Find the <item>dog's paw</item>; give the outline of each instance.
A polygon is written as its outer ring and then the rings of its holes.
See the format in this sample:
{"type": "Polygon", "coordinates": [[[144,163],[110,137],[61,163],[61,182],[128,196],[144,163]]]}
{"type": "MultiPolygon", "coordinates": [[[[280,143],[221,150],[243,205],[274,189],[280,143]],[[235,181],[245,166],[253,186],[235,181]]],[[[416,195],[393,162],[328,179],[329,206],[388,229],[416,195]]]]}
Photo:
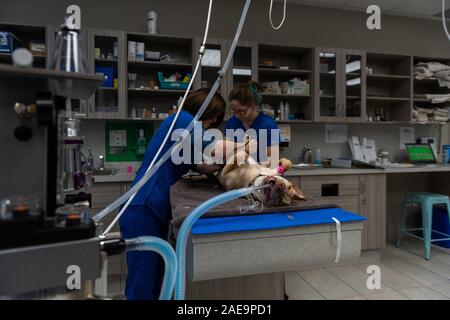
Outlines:
{"type": "Polygon", "coordinates": [[[285,172],[286,171],[288,170],[292,167],[292,163],[289,159],[283,158],[282,157],[279,161],[279,165],[283,167],[285,172]]]}

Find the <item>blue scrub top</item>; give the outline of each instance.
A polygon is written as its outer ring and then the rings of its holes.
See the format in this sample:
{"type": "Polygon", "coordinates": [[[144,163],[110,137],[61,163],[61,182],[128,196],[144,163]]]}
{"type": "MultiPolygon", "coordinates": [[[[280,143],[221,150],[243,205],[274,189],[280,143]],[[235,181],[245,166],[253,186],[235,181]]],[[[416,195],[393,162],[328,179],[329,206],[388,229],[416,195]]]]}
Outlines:
{"type": "MultiPolygon", "coordinates": [[[[267,147],[279,144],[279,135],[278,139],[272,138],[271,129],[279,129],[277,125],[275,120],[271,117],[261,112],[260,111],[258,116],[252,123],[249,129],[255,129],[257,134],[258,149],[257,152],[257,161],[260,161],[259,149],[260,143],[260,135],[264,134],[258,130],[262,129],[267,129],[267,147]],[[274,141],[271,140],[274,139],[274,141]]],[[[247,130],[244,126],[241,120],[237,119],[235,115],[233,115],[227,120],[225,127],[225,136],[226,134],[226,129],[235,129],[233,130],[241,129],[245,132],[247,130]]],[[[237,142],[237,137],[235,137],[234,141],[237,142]]],[[[262,150],[264,155],[265,150],[262,150]]]]}
{"type": "MultiPolygon", "coordinates": [[[[144,205],[149,209],[149,213],[152,213],[163,221],[167,221],[171,216],[170,199],[170,187],[191,169],[194,170],[195,164],[173,164],[171,157],[165,161],[149,180],[138,192],[130,205],[144,205]]],[[[148,145],[145,156],[133,182],[132,185],[136,184],[144,175],[148,167],[152,161],[163,141],[174,119],[175,114],[173,114],[163,121],[148,145]]],[[[191,114],[185,111],[181,111],[173,130],[187,128],[194,118],[191,114]]],[[[159,157],[160,158],[175,142],[169,137],[159,157]]]]}

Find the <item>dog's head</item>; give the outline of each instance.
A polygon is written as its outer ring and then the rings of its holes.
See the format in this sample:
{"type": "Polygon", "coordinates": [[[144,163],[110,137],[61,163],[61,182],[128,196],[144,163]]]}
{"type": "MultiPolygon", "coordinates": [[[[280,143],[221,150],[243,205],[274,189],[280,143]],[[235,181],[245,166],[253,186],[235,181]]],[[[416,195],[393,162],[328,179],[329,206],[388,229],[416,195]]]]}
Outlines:
{"type": "Polygon", "coordinates": [[[263,189],[262,192],[264,197],[263,201],[265,205],[280,206],[292,204],[291,203],[296,200],[305,200],[305,197],[302,191],[296,186],[286,179],[280,176],[275,175],[271,176],[264,176],[262,183],[264,185],[268,184],[270,187],[263,189]]]}

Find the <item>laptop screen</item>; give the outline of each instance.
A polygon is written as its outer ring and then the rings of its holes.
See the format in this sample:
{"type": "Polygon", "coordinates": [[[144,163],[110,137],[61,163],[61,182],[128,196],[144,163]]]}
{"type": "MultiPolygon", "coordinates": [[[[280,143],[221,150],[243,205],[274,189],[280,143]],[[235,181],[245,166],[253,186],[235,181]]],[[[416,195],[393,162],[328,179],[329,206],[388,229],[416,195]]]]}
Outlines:
{"type": "Polygon", "coordinates": [[[436,160],[432,149],[430,145],[428,144],[406,144],[406,148],[410,162],[415,163],[436,163],[436,160]]]}

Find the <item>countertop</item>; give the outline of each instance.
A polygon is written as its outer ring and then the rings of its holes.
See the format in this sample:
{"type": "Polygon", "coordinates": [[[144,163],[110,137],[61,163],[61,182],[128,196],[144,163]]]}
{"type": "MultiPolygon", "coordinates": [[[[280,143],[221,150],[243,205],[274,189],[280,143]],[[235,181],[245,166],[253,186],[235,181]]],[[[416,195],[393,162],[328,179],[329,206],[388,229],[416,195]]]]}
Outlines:
{"type": "MultiPolygon", "coordinates": [[[[400,173],[441,172],[450,172],[450,165],[443,165],[439,164],[437,165],[419,166],[404,168],[373,169],[358,169],[336,168],[326,168],[304,169],[292,168],[284,174],[286,177],[305,176],[334,175],[366,174],[389,174],[400,173]]],[[[95,183],[124,182],[132,182],[136,174],[119,173],[115,175],[105,176],[94,176],[95,183]]]]}
{"type": "Polygon", "coordinates": [[[118,173],[114,175],[95,175],[93,176],[94,180],[94,183],[103,183],[122,182],[132,182],[135,176],[135,173],[128,174],[126,173],[118,173]]]}

